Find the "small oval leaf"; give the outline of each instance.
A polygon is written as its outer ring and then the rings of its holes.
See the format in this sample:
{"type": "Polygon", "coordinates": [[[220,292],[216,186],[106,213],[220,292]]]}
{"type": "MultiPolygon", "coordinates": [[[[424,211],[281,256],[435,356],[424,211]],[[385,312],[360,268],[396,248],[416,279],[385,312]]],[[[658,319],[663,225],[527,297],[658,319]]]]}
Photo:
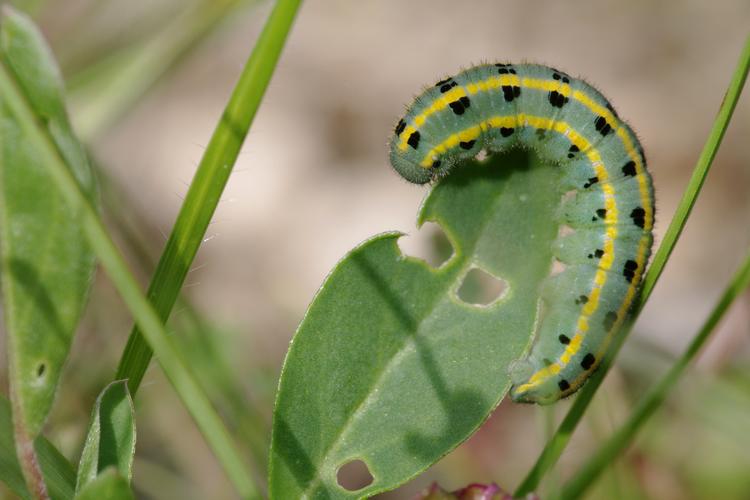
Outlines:
{"type": "Polygon", "coordinates": [[[79,464],[76,487],[76,492],[83,491],[87,484],[93,481],[107,468],[114,467],[120,476],[129,482],[132,475],[132,468],[135,450],[136,433],[134,407],[127,385],[127,381],[122,380],[111,383],[101,392],[94,406],[85,444],[79,464]]]}
{"type": "Polygon", "coordinates": [[[135,498],[129,486],[129,481],[120,475],[115,467],[110,467],[102,472],[96,479],[87,484],[85,488],[75,496],[75,500],[132,500],[135,498]]]}
{"type": "Polygon", "coordinates": [[[438,270],[417,259],[404,257],[397,248],[398,233],[376,236],[352,251],[334,268],[311,305],[294,338],[285,361],[276,402],[269,475],[271,498],[361,498],[396,487],[432,464],[475,431],[511,387],[507,368],[530,344],[538,310],[539,284],[549,274],[552,262],[551,245],[559,230],[554,212],[559,204],[558,168],[542,164],[530,153],[515,151],[505,155],[496,155],[484,162],[465,165],[437,185],[425,201],[417,222],[433,221],[441,226],[455,248],[455,254],[438,270]],[[486,306],[469,305],[456,296],[467,272],[476,267],[507,284],[500,297],[486,306]],[[337,483],[337,469],[355,460],[363,461],[373,478],[372,484],[351,492],[337,483]]]}

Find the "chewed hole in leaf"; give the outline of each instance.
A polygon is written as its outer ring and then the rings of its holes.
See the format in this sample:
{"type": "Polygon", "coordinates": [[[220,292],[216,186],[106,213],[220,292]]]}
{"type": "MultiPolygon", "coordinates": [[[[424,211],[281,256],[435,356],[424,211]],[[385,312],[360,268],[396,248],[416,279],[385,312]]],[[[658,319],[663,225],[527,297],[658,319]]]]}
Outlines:
{"type": "Polygon", "coordinates": [[[484,306],[488,305],[498,300],[508,290],[508,284],[506,281],[496,277],[478,268],[472,268],[466,275],[457,293],[459,299],[471,305],[484,306]]]}
{"type": "Polygon", "coordinates": [[[439,267],[450,259],[454,252],[453,246],[438,223],[427,222],[414,234],[402,237],[397,241],[402,254],[414,257],[423,260],[433,267],[439,267]]]}
{"type": "MultiPolygon", "coordinates": [[[[549,272],[558,227],[559,181],[561,169],[540,164],[523,150],[507,155],[492,154],[483,165],[470,161],[436,183],[420,211],[419,220],[438,221],[456,252],[436,271],[424,261],[405,255],[421,253],[405,244],[403,254],[394,247],[393,233],[374,237],[344,258],[331,273],[300,324],[286,361],[275,408],[269,496],[273,498],[358,498],[371,491],[389,491],[430,466],[465,439],[482,424],[509,387],[508,365],[523,356],[534,332],[541,301],[538,291],[549,272]],[[465,304],[458,295],[468,271],[477,266],[495,276],[488,281],[504,280],[507,284],[477,303],[496,301],[489,306],[465,304]],[[368,486],[351,492],[367,482],[349,483],[348,462],[364,460],[375,480],[368,486]],[[311,420],[304,415],[319,415],[322,407],[332,419],[310,431],[311,420]],[[367,331],[364,335],[351,335],[352,327],[367,331]],[[382,443],[397,443],[382,454],[382,443]],[[347,388],[343,391],[330,390],[332,386],[347,388]]],[[[415,232],[416,239],[428,243],[429,239],[415,232]]],[[[420,233],[438,228],[428,224],[420,233]]]]}
{"type": "Polygon", "coordinates": [[[566,268],[565,264],[560,261],[556,259],[552,262],[551,272],[550,270],[550,276],[554,276],[559,274],[563,272],[566,268]]]}
{"type": "Polygon", "coordinates": [[[374,481],[373,477],[364,461],[358,459],[347,462],[338,468],[337,475],[337,481],[340,486],[348,491],[357,491],[370,485],[374,481]]]}
{"type": "Polygon", "coordinates": [[[572,234],[576,231],[573,228],[566,224],[561,224],[559,228],[558,235],[561,238],[572,234]]]}
{"type": "MultiPolygon", "coordinates": [[[[557,259],[553,259],[551,268],[550,272],[550,276],[553,276],[562,273],[566,268],[565,264],[561,261],[557,259]]],[[[575,231],[573,228],[565,224],[560,224],[558,231],[558,240],[559,240],[574,233],[575,231]]]]}

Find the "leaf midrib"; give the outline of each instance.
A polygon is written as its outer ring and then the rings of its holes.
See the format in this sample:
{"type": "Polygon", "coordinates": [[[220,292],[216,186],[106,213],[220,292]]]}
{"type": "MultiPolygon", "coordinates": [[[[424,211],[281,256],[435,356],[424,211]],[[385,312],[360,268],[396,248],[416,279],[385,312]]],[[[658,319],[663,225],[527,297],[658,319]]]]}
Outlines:
{"type": "MultiPolygon", "coordinates": [[[[454,261],[441,270],[428,265],[429,271],[434,275],[442,271],[447,274],[451,271],[456,272],[453,280],[446,280],[446,289],[449,294],[457,276],[462,275],[461,271],[472,265],[477,245],[486,227],[492,219],[493,209],[506,190],[507,183],[503,183],[502,188],[493,193],[491,207],[486,211],[482,221],[479,226],[478,237],[474,239],[470,245],[466,245],[467,249],[462,248],[460,253],[457,240],[453,238],[456,242],[454,261]]],[[[401,345],[380,372],[371,387],[377,387],[395,364],[396,360],[401,358],[406,351],[409,344],[413,345],[414,339],[418,333],[423,322],[431,317],[437,305],[441,303],[446,292],[434,294],[435,298],[426,310],[428,312],[417,320],[414,329],[414,334],[406,337],[401,345]]],[[[351,423],[356,420],[356,416],[366,407],[369,400],[376,391],[370,389],[351,413],[341,428],[342,429],[331,443],[325,450],[318,464],[321,465],[327,462],[331,454],[339,446],[351,423]]],[[[318,466],[315,474],[302,493],[303,498],[308,498],[322,481],[321,475],[323,471],[322,467],[318,466]]],[[[433,221],[439,224],[442,222],[434,218],[427,218],[426,221],[433,221]]],[[[357,490],[357,494],[360,495],[368,490],[357,490]]],[[[410,258],[402,253],[402,259],[410,258]]],[[[446,233],[448,229],[442,228],[446,233]]]]}

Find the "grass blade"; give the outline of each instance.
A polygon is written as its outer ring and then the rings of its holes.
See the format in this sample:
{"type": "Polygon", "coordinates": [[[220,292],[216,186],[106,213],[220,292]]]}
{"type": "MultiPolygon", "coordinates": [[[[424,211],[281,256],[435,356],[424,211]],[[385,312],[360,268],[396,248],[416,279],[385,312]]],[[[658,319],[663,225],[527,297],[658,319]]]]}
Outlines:
{"type": "Polygon", "coordinates": [[[750,65],[750,36],[746,42],[707,141],[697,163],[682,199],[645,277],[640,299],[634,304],[634,310],[628,323],[624,325],[622,332],[615,340],[609,355],[605,358],[597,371],[583,388],[560,425],[557,431],[548,442],[534,465],[513,496],[521,496],[536,490],[545,473],[557,462],[599,386],[605,377],[614,358],[628,334],[633,322],[646,302],[659,278],[692,209],[723,137],[745,83],[750,65]]]}
{"type": "Polygon", "coordinates": [[[50,175],[72,209],[79,211],[83,230],[90,245],[149,341],[159,355],[161,366],[229,477],[241,495],[245,497],[256,497],[258,493],[254,482],[248,472],[226,428],[185,363],[171,343],[161,320],[144,295],[103,225],[95,209],[47,131],[41,127],[41,123],[4,61],[0,65],[0,90],[10,111],[39,154],[40,160],[47,168],[50,175]]]}
{"type": "Polygon", "coordinates": [[[661,405],[669,392],[677,383],[683,373],[713,332],[716,326],[735,299],[750,285],[750,253],[748,253],[744,261],[727,287],[706,321],[683,354],[675,363],[664,377],[643,397],[630,417],[606,443],[601,447],[563,488],[561,492],[561,499],[573,499],[580,498],[588,487],[592,485],[601,473],[628,445],[642,426],[661,405]]]}
{"type": "MultiPolygon", "coordinates": [[[[171,321],[170,328],[175,345],[196,373],[201,373],[200,382],[231,429],[243,449],[248,449],[252,457],[252,464],[258,477],[264,477],[268,461],[268,437],[271,425],[261,409],[272,406],[272,394],[261,389],[259,394],[250,398],[237,377],[231,354],[233,348],[226,342],[229,331],[216,325],[206,317],[182,293],[176,302],[175,309],[180,311],[180,316],[171,321]]],[[[158,256],[149,250],[144,231],[149,225],[147,217],[107,174],[107,170],[97,166],[94,160],[91,165],[97,170],[102,202],[103,218],[129,254],[133,255],[137,268],[150,271],[156,268],[158,256]]],[[[258,365],[247,375],[256,383],[272,385],[277,379],[258,365]]]]}
{"type": "Polygon", "coordinates": [[[71,109],[75,109],[75,128],[84,141],[88,142],[106,130],[132,108],[145,93],[151,88],[197,45],[233,14],[247,3],[240,0],[204,0],[186,9],[180,7],[181,12],[144,40],[138,40],[102,58],[69,79],[68,86],[71,99],[71,109]]]}
{"type": "MultiPolygon", "coordinates": [[[[166,322],[172,309],[218,203],[242,144],[270,80],[292,23],[300,4],[300,0],[278,0],[260,36],[208,145],[194,177],[149,287],[148,296],[162,322],[166,322]]],[[[136,327],[131,333],[118,367],[115,379],[128,379],[131,393],[135,396],[152,356],[152,350],[142,337],[140,330],[136,327]]]]}

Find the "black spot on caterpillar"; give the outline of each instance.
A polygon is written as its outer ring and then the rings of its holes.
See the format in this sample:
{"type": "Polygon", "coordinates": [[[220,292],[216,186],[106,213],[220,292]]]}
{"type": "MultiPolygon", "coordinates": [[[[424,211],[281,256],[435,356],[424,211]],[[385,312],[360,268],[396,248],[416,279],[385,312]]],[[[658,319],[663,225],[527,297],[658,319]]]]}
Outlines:
{"type": "Polygon", "coordinates": [[[436,83],[416,99],[396,127],[391,143],[390,161],[397,172],[411,182],[425,183],[439,177],[483,149],[491,153],[518,147],[533,148],[556,160],[584,196],[575,196],[571,214],[564,222],[574,230],[567,241],[567,259],[580,259],[563,264],[574,264],[559,274],[579,273],[574,282],[587,284],[580,290],[560,290],[551,300],[550,308],[561,307],[562,312],[551,327],[542,319],[534,346],[527,358],[518,361],[512,371],[512,399],[523,402],[550,403],[577,390],[597,366],[634,300],[651,250],[654,203],[652,183],[641,147],[634,133],[602,95],[587,83],[555,69],[539,65],[498,63],[476,66],[436,83]]]}

